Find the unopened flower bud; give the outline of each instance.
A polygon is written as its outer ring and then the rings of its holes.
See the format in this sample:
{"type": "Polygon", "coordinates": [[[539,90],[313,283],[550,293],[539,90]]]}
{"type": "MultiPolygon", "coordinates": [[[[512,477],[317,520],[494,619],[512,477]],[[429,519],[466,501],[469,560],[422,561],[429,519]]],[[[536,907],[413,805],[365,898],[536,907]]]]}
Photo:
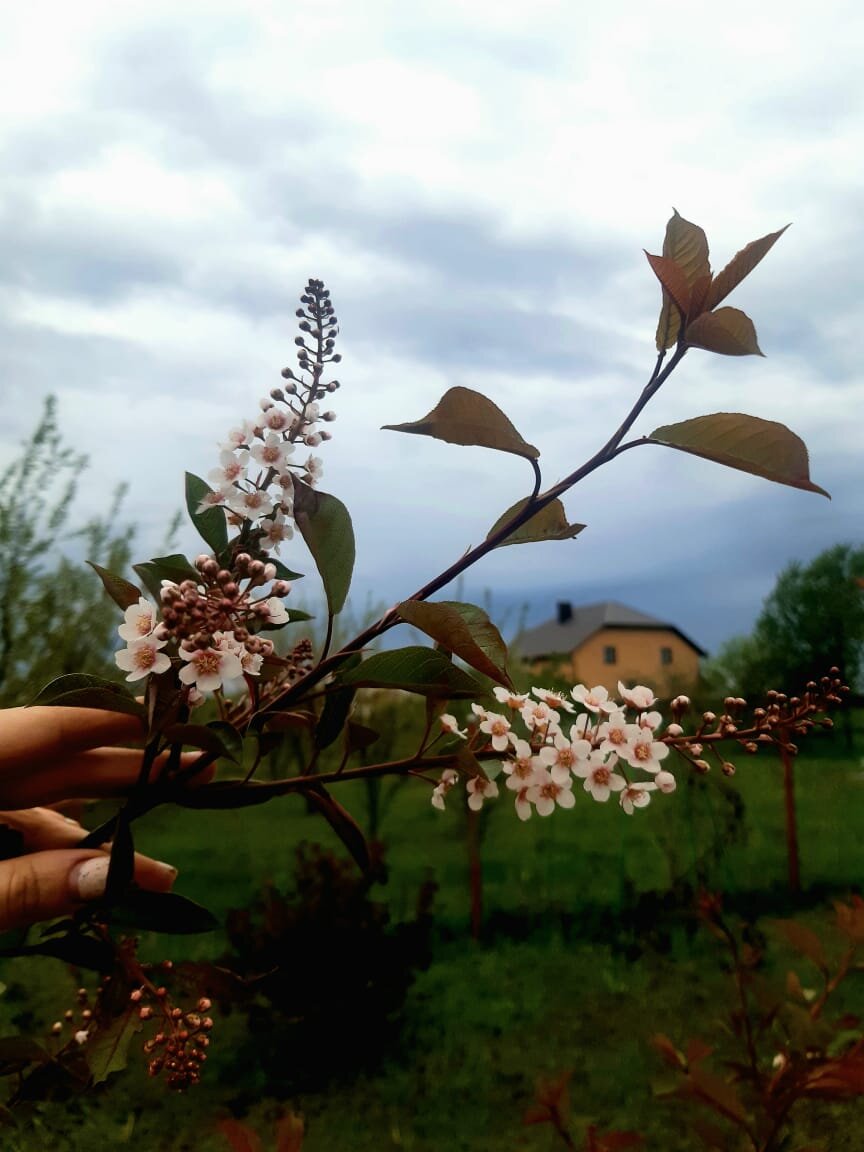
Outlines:
{"type": "Polygon", "coordinates": [[[275,579],[277,574],[277,570],[276,565],[271,562],[265,563],[264,577],[265,581],[271,581],[275,579]]]}
{"type": "Polygon", "coordinates": [[[328,410],[321,415],[321,419],[327,422],[331,422],[336,419],[337,415],[334,411],[328,410]]]}
{"type": "Polygon", "coordinates": [[[318,433],[313,433],[304,437],[305,444],[310,447],[317,447],[322,441],[322,436],[318,433]]]}
{"type": "Polygon", "coordinates": [[[340,385],[339,381],[335,380],[329,382],[326,386],[327,392],[332,393],[338,390],[340,385]]]}
{"type": "Polygon", "coordinates": [[[736,771],[735,765],[727,761],[723,761],[721,766],[722,771],[725,776],[730,777],[734,775],[736,771]]]}
{"type": "Polygon", "coordinates": [[[709,724],[713,723],[716,719],[716,714],[709,711],[705,711],[702,718],[704,723],[709,724]]]}
{"type": "Polygon", "coordinates": [[[63,1024],[59,1021],[57,1021],[52,1024],[51,1029],[51,1035],[58,1035],[62,1032],[63,1024]]]}
{"type": "Polygon", "coordinates": [[[271,389],[270,396],[274,401],[282,401],[285,397],[285,392],[279,387],[271,389]]]}
{"type": "Polygon", "coordinates": [[[86,1030],[80,1030],[75,1033],[74,1038],[75,1042],[80,1046],[82,1046],[86,1043],[88,1038],[88,1034],[86,1030]]]}
{"type": "Polygon", "coordinates": [[[291,589],[291,585],[290,582],[283,580],[278,580],[274,582],[272,590],[272,595],[279,598],[283,598],[289,594],[291,589]]]}
{"type": "Polygon", "coordinates": [[[699,759],[694,762],[694,766],[699,773],[704,774],[708,773],[710,770],[710,765],[703,759],[699,759]]]}
{"type": "Polygon", "coordinates": [[[150,1019],[153,1015],[153,1008],[149,1005],[145,1005],[140,1008],[138,1015],[140,1020],[144,1021],[150,1019]]]}
{"type": "Polygon", "coordinates": [[[208,554],[201,553],[197,556],[194,563],[196,568],[203,572],[204,567],[211,558],[208,554]]]}
{"type": "Polygon", "coordinates": [[[666,735],[672,737],[679,737],[683,735],[684,731],[681,725],[676,723],[672,723],[666,726],[666,735]]]}
{"type": "Polygon", "coordinates": [[[140,1002],[143,996],[143,991],[140,989],[134,989],[130,994],[130,1001],[135,1003],[140,1002]]]}

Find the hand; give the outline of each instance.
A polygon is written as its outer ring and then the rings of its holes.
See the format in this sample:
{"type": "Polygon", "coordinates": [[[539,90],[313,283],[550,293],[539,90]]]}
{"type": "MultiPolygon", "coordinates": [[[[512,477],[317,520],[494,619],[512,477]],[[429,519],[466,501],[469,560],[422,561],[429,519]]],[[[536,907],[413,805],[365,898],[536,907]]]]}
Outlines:
{"type": "MultiPolygon", "coordinates": [[[[0,862],[0,930],[26,926],[37,921],[67,915],[104,893],[109,857],[102,848],[75,848],[86,832],[78,823],[42,806],[72,799],[119,797],[129,792],[138,779],[142,753],[138,750],[111,746],[143,739],[143,724],[133,716],[96,710],[59,707],[35,707],[0,710],[0,809],[0,822],[21,833],[26,854],[0,862]]],[[[170,890],[177,874],[172,866],[135,854],[135,880],[142,887],[161,892],[170,890]]],[[[184,755],[185,765],[195,761],[196,753],[184,755]]]]}

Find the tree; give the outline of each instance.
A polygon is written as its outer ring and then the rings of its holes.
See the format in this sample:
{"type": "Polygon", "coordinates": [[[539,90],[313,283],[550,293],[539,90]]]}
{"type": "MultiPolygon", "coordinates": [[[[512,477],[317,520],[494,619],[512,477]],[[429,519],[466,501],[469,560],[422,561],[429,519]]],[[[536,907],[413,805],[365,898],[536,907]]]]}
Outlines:
{"type": "Polygon", "coordinates": [[[827,550],[805,567],[795,561],[781,572],[773,591],[766,600],[754,628],[752,662],[747,670],[747,679],[762,690],[783,686],[800,686],[823,675],[833,666],[838,667],[845,682],[855,686],[860,677],[864,655],[864,598],[859,582],[864,573],[864,548],[841,544],[827,550]]]}
{"type": "MultiPolygon", "coordinates": [[[[63,443],[54,397],[47,397],[38,426],[23,445],[20,455],[0,475],[0,707],[28,703],[45,683],[67,672],[103,673],[116,641],[117,609],[106,599],[100,580],[89,567],[58,551],[57,542],[69,519],[79,479],[88,460],[63,443]]],[[[130,563],[133,527],[115,528],[125,490],[122,486],[117,489],[108,513],[64,534],[67,541],[81,543],[75,550],[115,571],[124,571],[130,563]]]]}

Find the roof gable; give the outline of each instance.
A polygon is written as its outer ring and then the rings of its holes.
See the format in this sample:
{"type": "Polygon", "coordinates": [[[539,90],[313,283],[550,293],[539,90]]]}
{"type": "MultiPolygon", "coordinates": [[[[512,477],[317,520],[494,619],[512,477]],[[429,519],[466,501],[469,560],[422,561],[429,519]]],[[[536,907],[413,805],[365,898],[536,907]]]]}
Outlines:
{"type": "Polygon", "coordinates": [[[674,625],[631,608],[617,601],[605,601],[579,607],[573,606],[571,618],[561,624],[556,618],[523,632],[516,638],[514,645],[524,658],[534,659],[556,655],[569,654],[579,647],[592,635],[604,628],[632,629],[663,629],[674,632],[700,655],[705,656],[706,652],[674,625]]]}

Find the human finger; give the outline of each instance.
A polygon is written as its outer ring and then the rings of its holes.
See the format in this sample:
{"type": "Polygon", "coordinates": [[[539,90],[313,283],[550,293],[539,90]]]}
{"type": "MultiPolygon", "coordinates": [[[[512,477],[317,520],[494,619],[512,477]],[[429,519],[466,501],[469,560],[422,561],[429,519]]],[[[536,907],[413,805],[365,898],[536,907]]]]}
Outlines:
{"type": "MultiPolygon", "coordinates": [[[[71,914],[104,894],[111,857],[106,852],[81,849],[60,849],[32,853],[0,862],[0,930],[24,927],[37,922],[71,914]]],[[[170,890],[177,874],[172,866],[146,858],[136,860],[135,880],[151,891],[166,892],[170,890]]]]}
{"type": "Polygon", "coordinates": [[[63,707],[36,706],[0,710],[0,777],[23,770],[31,770],[85,750],[102,746],[140,741],[144,735],[143,721],[136,716],[96,709],[63,707]]]}

